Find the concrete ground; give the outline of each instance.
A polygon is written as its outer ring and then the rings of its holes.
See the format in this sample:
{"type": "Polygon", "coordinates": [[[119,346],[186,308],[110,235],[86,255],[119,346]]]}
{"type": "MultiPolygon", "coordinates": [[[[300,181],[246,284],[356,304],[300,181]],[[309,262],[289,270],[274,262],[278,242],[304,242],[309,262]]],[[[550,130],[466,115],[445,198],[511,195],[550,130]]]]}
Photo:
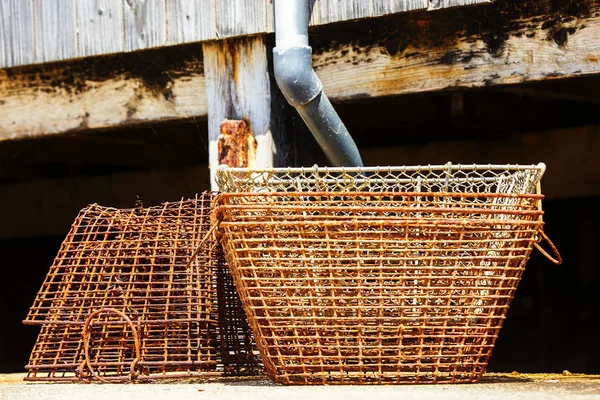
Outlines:
{"type": "Polygon", "coordinates": [[[366,399],[370,400],[383,399],[444,399],[453,400],[488,399],[493,400],[522,399],[526,400],[575,399],[600,399],[600,376],[529,374],[488,374],[480,384],[460,385],[344,386],[282,386],[273,384],[266,379],[225,380],[221,379],[213,379],[206,381],[194,380],[186,383],[116,384],[78,384],[26,383],[22,381],[23,374],[0,375],[0,400],[25,399],[47,400],[54,399],[67,399],[118,400],[122,399],[141,400],[175,399],[180,400],[232,400],[236,399],[245,400],[251,399],[272,400],[321,399],[343,400],[366,399]]]}

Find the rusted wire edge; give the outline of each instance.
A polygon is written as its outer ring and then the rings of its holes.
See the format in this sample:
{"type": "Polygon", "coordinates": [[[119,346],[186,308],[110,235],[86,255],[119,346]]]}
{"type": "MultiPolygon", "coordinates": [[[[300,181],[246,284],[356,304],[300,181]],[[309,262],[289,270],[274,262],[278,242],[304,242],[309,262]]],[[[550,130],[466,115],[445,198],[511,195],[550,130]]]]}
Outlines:
{"type": "Polygon", "coordinates": [[[215,231],[218,227],[218,224],[213,224],[211,228],[209,230],[201,240],[196,249],[190,257],[185,267],[186,271],[189,268],[203,248],[205,243],[215,231]]]}
{"type": "Polygon", "coordinates": [[[315,172],[322,173],[341,173],[366,172],[379,172],[384,173],[388,172],[423,171],[427,172],[437,170],[442,172],[451,171],[469,170],[512,171],[524,171],[533,170],[543,172],[547,166],[543,163],[523,165],[521,164],[468,164],[448,162],[444,164],[432,165],[402,166],[384,166],[362,167],[331,167],[314,165],[310,167],[290,167],[254,168],[232,167],[225,165],[218,166],[219,172],[244,173],[248,172],[259,173],[311,173],[315,172]]]}
{"type": "MultiPolygon", "coordinates": [[[[219,322],[215,319],[187,318],[173,318],[175,319],[151,320],[146,319],[137,321],[138,325],[145,327],[164,327],[179,323],[199,323],[216,324],[219,322]]],[[[75,326],[84,326],[85,321],[55,320],[24,320],[21,322],[25,325],[36,326],[42,326],[46,325],[53,326],[64,326],[68,325],[75,326]]],[[[99,321],[91,323],[91,326],[114,325],[115,321],[99,321]]],[[[43,310],[47,308],[39,308],[43,310]]],[[[184,311],[180,312],[184,314],[184,311]]]]}
{"type": "MultiPolygon", "coordinates": [[[[413,219],[408,219],[389,217],[384,217],[379,219],[359,220],[354,220],[350,218],[343,220],[329,221],[325,220],[311,221],[309,219],[297,221],[290,221],[284,225],[291,226],[351,226],[355,225],[362,226],[368,226],[379,225],[384,223],[388,226],[400,226],[413,225],[427,227],[435,227],[440,228],[445,227],[449,228],[475,226],[473,227],[486,226],[508,226],[515,225],[530,226],[534,227],[541,226],[544,222],[536,221],[514,221],[503,219],[488,219],[484,220],[462,219],[434,219],[428,220],[427,218],[421,219],[417,218],[413,219]]],[[[283,221],[259,221],[223,220],[219,225],[223,227],[228,226],[261,226],[268,227],[281,225],[283,221]]],[[[498,231],[507,230],[495,228],[498,231]]],[[[357,233],[352,231],[347,231],[347,233],[357,233]]]]}
{"type": "Polygon", "coordinates": [[[419,197],[423,198],[432,197],[436,198],[440,197],[461,198],[479,198],[483,197],[488,198],[525,199],[543,200],[546,197],[542,194],[496,193],[464,192],[420,192],[416,191],[408,192],[380,191],[375,192],[369,191],[350,191],[346,192],[336,191],[287,191],[283,192],[220,192],[219,199],[251,197],[283,197],[302,197],[306,198],[317,197],[388,197],[396,198],[411,197],[419,197]]]}
{"type": "MultiPolygon", "coordinates": [[[[182,373],[178,372],[174,373],[170,372],[145,375],[141,375],[136,378],[136,382],[142,382],[158,381],[183,378],[223,378],[223,373],[219,372],[213,372],[209,371],[203,372],[198,372],[192,371],[189,373],[182,373]]],[[[35,376],[33,377],[27,376],[23,378],[24,381],[41,382],[53,382],[76,383],[81,383],[83,379],[75,376],[63,377],[39,377],[35,376]]],[[[111,383],[128,382],[130,381],[128,377],[105,377],[105,379],[111,383]]],[[[62,374],[66,372],[57,372],[57,374],[62,374]]],[[[47,372],[43,372],[43,374],[47,374],[47,372]]]]}
{"type": "MultiPolygon", "coordinates": [[[[200,367],[204,366],[211,367],[220,363],[216,361],[141,361],[136,364],[140,367],[169,366],[196,367],[200,367]]],[[[40,371],[47,370],[53,370],[56,368],[66,368],[79,367],[82,363],[59,363],[55,364],[26,364],[25,369],[40,371]]],[[[96,367],[111,366],[130,366],[132,362],[91,362],[91,365],[96,367]]]]}
{"type": "Polygon", "coordinates": [[[353,170],[342,170],[336,171],[326,168],[270,169],[266,170],[219,168],[217,172],[216,181],[222,192],[283,192],[290,191],[315,192],[321,190],[335,192],[360,191],[377,192],[385,191],[406,192],[481,192],[492,193],[496,192],[533,193],[537,191],[537,185],[545,172],[545,167],[523,168],[511,168],[511,166],[473,166],[469,168],[449,164],[445,166],[389,167],[385,168],[377,167],[353,170]]]}
{"type": "Polygon", "coordinates": [[[557,265],[562,265],[563,261],[562,257],[560,253],[554,244],[551,240],[546,234],[543,229],[540,229],[539,232],[540,237],[540,241],[545,241],[550,247],[552,251],[554,256],[550,255],[547,251],[544,250],[538,242],[535,242],[534,245],[538,251],[548,259],[548,260],[557,265]]]}
{"type": "MultiPolygon", "coordinates": [[[[480,207],[461,208],[449,206],[447,207],[417,207],[418,203],[411,207],[369,205],[364,205],[358,204],[339,207],[331,205],[327,206],[329,213],[338,212],[349,213],[353,212],[368,213],[423,213],[425,214],[432,213],[480,214],[485,215],[491,214],[514,215],[528,215],[537,216],[545,214],[535,209],[513,210],[520,205],[504,205],[480,207]]],[[[319,206],[291,204],[286,205],[274,204],[265,204],[255,205],[246,203],[238,205],[225,205],[219,206],[223,209],[237,210],[249,212],[266,211],[284,213],[301,209],[305,212],[319,211],[323,210],[323,205],[319,206]]],[[[285,215],[290,219],[296,219],[303,218],[303,215],[285,215]]],[[[365,218],[369,218],[369,216],[356,215],[357,219],[365,218]]],[[[332,214],[325,217],[336,218],[332,214]]]]}

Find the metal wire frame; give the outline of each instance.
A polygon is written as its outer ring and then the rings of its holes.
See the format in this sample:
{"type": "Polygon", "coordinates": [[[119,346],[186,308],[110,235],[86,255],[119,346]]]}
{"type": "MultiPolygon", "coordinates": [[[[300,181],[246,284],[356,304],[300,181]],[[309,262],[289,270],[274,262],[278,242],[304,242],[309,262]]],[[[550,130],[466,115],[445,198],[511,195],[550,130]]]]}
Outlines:
{"type": "Polygon", "coordinates": [[[453,201],[446,200],[447,194],[370,194],[367,202],[364,193],[323,193],[257,194],[222,194],[220,212],[222,216],[223,245],[268,374],[275,381],[288,384],[451,383],[477,382],[483,374],[499,331],[531,250],[543,225],[538,207],[541,197],[533,195],[510,197],[512,205],[500,208],[473,206],[487,197],[490,203],[499,195],[451,195],[453,201]]]}
{"type": "Polygon", "coordinates": [[[300,169],[254,170],[220,168],[217,177],[222,190],[217,211],[225,254],[258,344],[267,374],[278,383],[300,384],[468,383],[480,380],[532,248],[543,233],[539,181],[544,171],[544,166],[471,166],[464,169],[449,165],[444,168],[430,167],[339,169],[300,169]]]}
{"type": "Polygon", "coordinates": [[[29,360],[27,380],[90,380],[111,381],[136,380],[229,374],[249,374],[257,372],[259,366],[252,350],[250,334],[243,315],[233,315],[241,310],[238,298],[226,281],[231,280],[220,248],[210,234],[210,216],[214,195],[206,193],[195,198],[148,208],[118,209],[91,205],[81,211],[63,244],[24,323],[43,326],[29,360]],[[220,328],[223,324],[234,333],[223,336],[220,328]],[[231,307],[228,313],[221,311],[226,302],[231,307]],[[190,259],[195,250],[198,255],[190,259]]]}
{"type": "Polygon", "coordinates": [[[343,192],[352,191],[379,192],[444,192],[459,193],[464,192],[487,193],[535,193],[537,184],[541,180],[546,168],[545,164],[529,165],[468,165],[454,164],[450,163],[443,165],[388,167],[332,168],[315,166],[311,168],[275,168],[261,169],[231,168],[224,165],[219,166],[216,178],[220,191],[228,193],[261,192],[310,192],[333,191],[343,192]]]}

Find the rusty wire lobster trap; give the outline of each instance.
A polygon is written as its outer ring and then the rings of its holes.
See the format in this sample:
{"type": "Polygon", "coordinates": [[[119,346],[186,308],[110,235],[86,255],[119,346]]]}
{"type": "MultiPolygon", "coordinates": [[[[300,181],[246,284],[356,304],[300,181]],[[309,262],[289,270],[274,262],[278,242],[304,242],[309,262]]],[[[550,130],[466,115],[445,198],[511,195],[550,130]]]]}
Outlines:
{"type": "Polygon", "coordinates": [[[279,383],[292,384],[466,383],[480,381],[531,250],[544,237],[540,185],[545,165],[446,165],[438,166],[369,168],[312,168],[255,170],[221,167],[216,175],[221,192],[217,211],[225,254],[253,331],[268,375],[279,383]]]}
{"type": "Polygon", "coordinates": [[[81,380],[118,381],[217,375],[239,375],[256,373],[260,362],[253,350],[251,334],[220,248],[211,236],[210,216],[214,195],[205,193],[193,199],[163,204],[159,207],[119,209],[90,205],[80,212],[61,248],[24,323],[42,326],[27,366],[27,380],[77,381],[81,380]]]}

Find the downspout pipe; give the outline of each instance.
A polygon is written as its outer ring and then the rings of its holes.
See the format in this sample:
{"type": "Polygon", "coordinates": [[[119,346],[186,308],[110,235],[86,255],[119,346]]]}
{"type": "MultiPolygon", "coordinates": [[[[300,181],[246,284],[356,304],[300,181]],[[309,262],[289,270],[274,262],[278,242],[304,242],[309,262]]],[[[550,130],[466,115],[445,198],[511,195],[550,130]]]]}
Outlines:
{"type": "Polygon", "coordinates": [[[286,100],[294,106],[333,166],[338,167],[362,167],[363,163],[356,144],[322,89],[322,84],[312,66],[312,49],[309,45],[308,36],[308,27],[310,19],[310,0],[274,0],[274,13],[276,45],[273,50],[274,58],[274,72],[276,81],[286,100]]]}

